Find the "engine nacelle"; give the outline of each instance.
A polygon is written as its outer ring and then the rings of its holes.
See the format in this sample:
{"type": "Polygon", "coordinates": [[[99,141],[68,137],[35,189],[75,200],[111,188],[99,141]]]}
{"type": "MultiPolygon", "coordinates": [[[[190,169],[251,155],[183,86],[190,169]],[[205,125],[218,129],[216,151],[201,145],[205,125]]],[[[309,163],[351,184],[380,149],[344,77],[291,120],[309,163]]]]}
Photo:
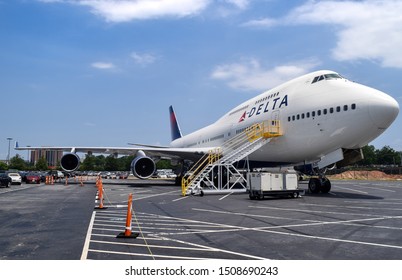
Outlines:
{"type": "Polygon", "coordinates": [[[132,162],[131,165],[131,169],[133,173],[134,176],[141,179],[146,179],[152,176],[156,170],[156,166],[154,161],[150,158],[146,156],[144,152],[140,150],[140,151],[137,152],[136,156],[132,162]]]}
{"type": "Polygon", "coordinates": [[[63,155],[60,162],[60,165],[63,170],[67,172],[72,172],[78,169],[80,165],[80,159],[78,155],[74,153],[70,153],[63,155]]]}

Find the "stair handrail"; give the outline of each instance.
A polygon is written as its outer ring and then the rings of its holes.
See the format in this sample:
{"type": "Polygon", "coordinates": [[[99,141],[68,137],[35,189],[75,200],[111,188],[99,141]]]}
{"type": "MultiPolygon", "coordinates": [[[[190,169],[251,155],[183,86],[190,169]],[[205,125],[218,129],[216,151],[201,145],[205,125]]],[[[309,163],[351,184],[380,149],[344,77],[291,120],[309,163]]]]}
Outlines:
{"type": "Polygon", "coordinates": [[[209,150],[205,155],[201,157],[199,161],[195,163],[191,169],[185,173],[190,175],[188,177],[184,176],[182,179],[182,195],[185,196],[188,187],[191,183],[194,179],[195,180],[198,175],[210,165],[217,161],[218,161],[221,156],[220,148],[215,148],[217,149],[209,150]]]}
{"type": "Polygon", "coordinates": [[[246,143],[246,141],[252,143],[257,140],[263,138],[270,138],[277,137],[282,135],[280,128],[280,124],[279,120],[271,120],[269,121],[265,121],[258,123],[253,124],[246,128],[240,133],[226,141],[222,146],[215,149],[211,150],[202,157],[200,159],[190,170],[185,173],[190,175],[188,177],[184,176],[182,180],[182,195],[185,196],[189,185],[209,166],[223,159],[227,156],[231,157],[234,155],[230,155],[229,151],[234,151],[246,143]]]}

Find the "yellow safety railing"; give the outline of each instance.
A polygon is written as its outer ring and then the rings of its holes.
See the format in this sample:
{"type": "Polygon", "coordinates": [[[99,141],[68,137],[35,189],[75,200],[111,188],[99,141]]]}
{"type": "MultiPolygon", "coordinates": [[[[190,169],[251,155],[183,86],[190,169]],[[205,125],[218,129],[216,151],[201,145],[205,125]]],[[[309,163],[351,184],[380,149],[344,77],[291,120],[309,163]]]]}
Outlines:
{"type": "Polygon", "coordinates": [[[269,138],[278,137],[283,135],[280,126],[280,121],[278,120],[269,120],[271,121],[267,121],[263,122],[263,137],[265,138],[269,138]]]}
{"type": "Polygon", "coordinates": [[[182,195],[185,196],[187,191],[187,189],[190,184],[195,178],[198,174],[202,172],[207,166],[214,163],[219,160],[220,156],[221,158],[221,153],[219,147],[218,149],[212,150],[211,150],[206,154],[187,172],[188,176],[183,177],[182,182],[182,195]]]}
{"type": "Polygon", "coordinates": [[[252,142],[261,138],[269,138],[278,137],[282,135],[280,127],[280,120],[271,120],[258,123],[254,124],[246,128],[244,132],[239,134],[234,137],[230,139],[223,145],[222,149],[219,148],[214,150],[211,150],[206,154],[187,172],[188,176],[183,177],[182,182],[182,195],[185,196],[187,191],[188,187],[198,174],[205,170],[207,166],[216,162],[222,157],[223,150],[228,151],[234,151],[247,141],[252,142]]]}

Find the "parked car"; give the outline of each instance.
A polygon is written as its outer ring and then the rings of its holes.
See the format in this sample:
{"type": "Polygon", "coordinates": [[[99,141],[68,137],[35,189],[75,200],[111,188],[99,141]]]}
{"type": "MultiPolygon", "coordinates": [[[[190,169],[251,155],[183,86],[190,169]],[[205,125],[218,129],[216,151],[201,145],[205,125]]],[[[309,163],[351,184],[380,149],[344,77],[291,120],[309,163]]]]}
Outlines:
{"type": "Polygon", "coordinates": [[[39,184],[41,181],[41,176],[39,174],[35,173],[28,173],[26,176],[26,182],[27,184],[32,183],[34,183],[39,184]]]}
{"type": "Polygon", "coordinates": [[[11,183],[11,178],[5,173],[0,173],[0,184],[1,186],[5,186],[7,189],[11,183]]]}
{"type": "Polygon", "coordinates": [[[22,178],[20,174],[18,173],[14,173],[15,172],[11,173],[8,173],[8,175],[11,179],[11,184],[16,184],[21,185],[22,181],[22,178]]]}
{"type": "Polygon", "coordinates": [[[65,176],[63,172],[55,170],[52,170],[48,172],[49,177],[50,176],[54,176],[53,177],[55,180],[60,179],[64,179],[65,176]]]}

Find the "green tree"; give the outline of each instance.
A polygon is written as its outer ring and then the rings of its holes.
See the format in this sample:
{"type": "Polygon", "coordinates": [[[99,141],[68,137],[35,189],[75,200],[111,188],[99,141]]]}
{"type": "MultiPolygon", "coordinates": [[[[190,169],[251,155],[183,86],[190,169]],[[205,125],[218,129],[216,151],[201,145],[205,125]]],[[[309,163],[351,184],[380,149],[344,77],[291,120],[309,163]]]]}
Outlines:
{"type": "Polygon", "coordinates": [[[97,171],[101,171],[105,170],[105,156],[103,155],[99,155],[94,158],[94,169],[92,170],[97,171]]]}
{"type": "Polygon", "coordinates": [[[377,162],[378,164],[389,165],[397,163],[397,161],[399,158],[399,156],[395,150],[388,146],[384,146],[381,150],[377,150],[377,162]]]}
{"type": "Polygon", "coordinates": [[[156,168],[159,169],[172,169],[172,166],[170,160],[163,159],[159,161],[156,164],[156,168]]]}
{"type": "Polygon", "coordinates": [[[119,166],[117,158],[113,155],[109,155],[105,160],[105,170],[110,171],[115,171],[119,170],[119,166]]]}
{"type": "Polygon", "coordinates": [[[95,164],[95,156],[91,155],[86,155],[86,156],[81,165],[80,170],[85,171],[87,171],[94,170],[95,164]]]}
{"type": "Polygon", "coordinates": [[[40,170],[44,171],[49,169],[48,166],[47,162],[45,158],[46,157],[42,157],[36,162],[35,167],[36,170],[40,170]]]}
{"type": "Polygon", "coordinates": [[[17,155],[11,158],[9,162],[9,169],[24,170],[26,169],[26,164],[25,159],[24,161],[18,153],[17,155]]]}
{"type": "Polygon", "coordinates": [[[0,170],[8,170],[8,165],[6,163],[2,162],[0,162],[0,170]]]}
{"type": "Polygon", "coordinates": [[[377,163],[377,155],[375,147],[372,145],[368,145],[362,148],[364,157],[364,159],[358,164],[363,165],[373,165],[377,163]]]}

